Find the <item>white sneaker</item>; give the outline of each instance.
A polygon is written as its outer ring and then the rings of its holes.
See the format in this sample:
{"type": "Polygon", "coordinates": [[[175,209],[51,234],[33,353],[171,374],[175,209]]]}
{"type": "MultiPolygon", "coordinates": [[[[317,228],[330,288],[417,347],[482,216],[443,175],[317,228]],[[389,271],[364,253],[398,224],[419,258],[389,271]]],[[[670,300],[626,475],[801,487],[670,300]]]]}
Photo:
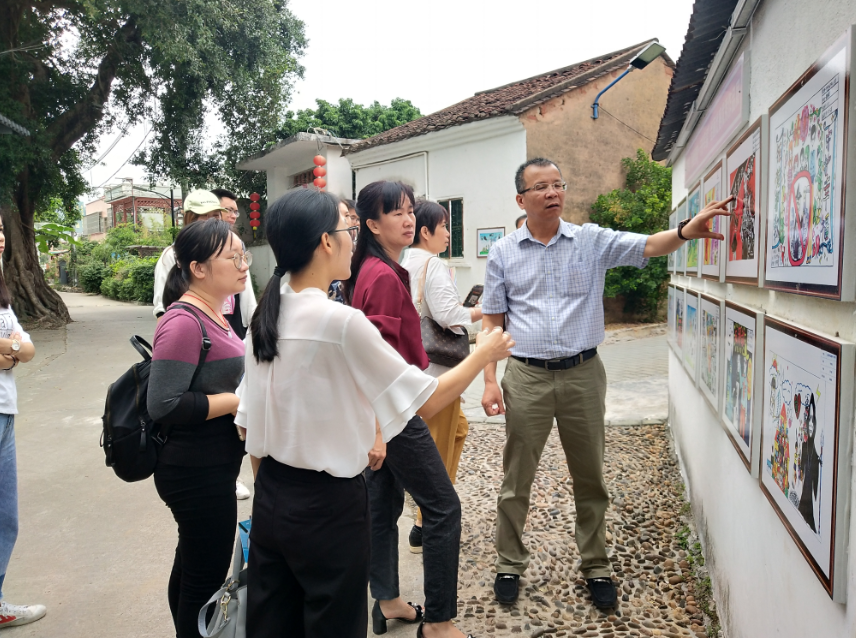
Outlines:
{"type": "Polygon", "coordinates": [[[47,608],[43,605],[13,605],[4,601],[0,601],[0,629],[7,627],[29,624],[38,620],[45,616],[47,608]]]}
{"type": "Polygon", "coordinates": [[[249,499],[251,494],[249,490],[240,479],[237,479],[236,484],[236,496],[237,500],[244,500],[249,499]]]}

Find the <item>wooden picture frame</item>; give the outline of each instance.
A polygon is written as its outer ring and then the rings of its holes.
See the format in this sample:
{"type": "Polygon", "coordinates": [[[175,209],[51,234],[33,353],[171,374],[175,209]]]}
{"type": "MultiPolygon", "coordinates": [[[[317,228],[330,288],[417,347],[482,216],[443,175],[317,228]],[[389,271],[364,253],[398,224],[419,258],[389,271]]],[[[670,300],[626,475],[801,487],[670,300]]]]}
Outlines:
{"type": "Polygon", "coordinates": [[[494,244],[505,236],[505,227],[494,227],[492,228],[481,228],[477,229],[477,237],[476,252],[478,258],[487,258],[490,250],[494,244]]]}
{"type": "Polygon", "coordinates": [[[766,497],[826,591],[835,602],[845,603],[848,574],[847,557],[848,553],[854,387],[854,346],[833,338],[825,337],[788,323],[768,317],[765,322],[763,420],[761,432],[761,463],[759,483],[766,497]]]}

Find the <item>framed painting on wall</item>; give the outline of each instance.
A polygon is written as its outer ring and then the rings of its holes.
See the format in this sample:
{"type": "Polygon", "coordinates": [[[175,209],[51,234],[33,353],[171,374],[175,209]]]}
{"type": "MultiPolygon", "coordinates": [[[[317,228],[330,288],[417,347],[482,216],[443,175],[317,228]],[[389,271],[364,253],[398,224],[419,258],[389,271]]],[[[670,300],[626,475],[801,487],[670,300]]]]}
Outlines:
{"type": "MultiPolygon", "coordinates": [[[[717,239],[705,239],[701,241],[700,258],[701,264],[700,268],[702,277],[716,281],[720,280],[721,270],[720,266],[721,262],[722,242],[717,239]]],[[[712,202],[724,200],[722,185],[722,170],[723,162],[719,161],[705,177],[702,183],[702,209],[712,202]]],[[[724,228],[726,224],[726,218],[715,215],[710,225],[711,231],[724,234],[724,228]]]]}
{"type": "MultiPolygon", "coordinates": [[[[687,242],[683,242],[683,243],[676,252],[676,273],[682,275],[686,273],[687,247],[687,242]]],[[[685,199],[678,206],[676,213],[676,222],[679,223],[687,218],[687,204],[685,199]]]]}
{"type": "MultiPolygon", "coordinates": [[[[700,240],[690,240],[685,242],[686,250],[686,276],[698,276],[700,257],[700,240]]],[[[701,185],[699,182],[690,193],[687,199],[687,218],[692,219],[701,211],[701,185]]]]}
{"type": "Polygon", "coordinates": [[[693,380],[696,380],[697,372],[697,368],[699,321],[699,298],[697,294],[688,289],[685,291],[685,304],[684,315],[682,325],[683,332],[682,341],[682,356],[684,365],[693,380]]]}
{"type": "Polygon", "coordinates": [[[720,361],[720,351],[722,327],[721,314],[721,305],[719,300],[705,295],[701,295],[699,322],[699,338],[700,342],[698,371],[699,379],[699,386],[703,394],[718,415],[719,411],[720,391],[719,372],[721,368],[720,361]]]}
{"type": "MultiPolygon", "coordinates": [[[[668,260],[667,270],[672,273],[676,272],[677,256],[677,251],[669,253],[668,260]]],[[[674,230],[677,226],[677,210],[673,210],[669,217],[669,230],[674,230]]]]}
{"type": "Polygon", "coordinates": [[[723,401],[722,420],[725,429],[746,468],[754,478],[758,477],[757,461],[760,439],[758,433],[761,405],[758,399],[761,388],[758,377],[759,355],[763,347],[763,314],[730,302],[726,301],[723,333],[724,347],[722,386],[723,401]]]}
{"type": "Polygon", "coordinates": [[[477,229],[477,257],[482,258],[486,258],[494,244],[505,236],[505,227],[497,227],[495,228],[483,228],[477,229]]]}
{"type": "Polygon", "coordinates": [[[672,339],[673,347],[680,360],[681,357],[682,346],[683,340],[683,323],[684,313],[685,291],[682,287],[674,287],[675,295],[673,329],[674,330],[672,339]]]}
{"type": "Polygon", "coordinates": [[[843,219],[848,128],[848,87],[850,63],[850,35],[848,31],[796,82],[769,109],[769,155],[767,213],[767,249],[765,284],[769,288],[841,300],[845,244],[843,219]]]}
{"type": "Polygon", "coordinates": [[[674,341],[675,315],[674,307],[675,309],[676,294],[675,287],[669,284],[668,289],[667,324],[667,340],[671,345],[674,341]]]}
{"type": "Polygon", "coordinates": [[[845,520],[849,511],[851,438],[853,401],[854,354],[852,345],[826,338],[768,317],[765,324],[764,365],[764,402],[761,453],[760,484],[764,493],[829,595],[838,602],[844,602],[844,588],[848,577],[846,557],[850,522],[845,520]]]}
{"type": "Polygon", "coordinates": [[[759,275],[761,240],[761,214],[763,135],[766,116],[762,116],[748,128],[726,154],[726,169],[728,194],[734,198],[729,206],[731,213],[725,226],[725,282],[758,285],[759,275]]]}

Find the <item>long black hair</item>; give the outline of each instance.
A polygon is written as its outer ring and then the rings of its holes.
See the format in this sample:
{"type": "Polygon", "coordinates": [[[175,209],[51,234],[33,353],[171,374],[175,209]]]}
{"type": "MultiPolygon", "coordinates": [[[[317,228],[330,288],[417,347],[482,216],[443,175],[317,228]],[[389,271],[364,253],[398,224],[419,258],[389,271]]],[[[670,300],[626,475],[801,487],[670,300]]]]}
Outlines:
{"type": "Polygon", "coordinates": [[[167,276],[163,294],[163,304],[166,309],[181,297],[188,289],[191,279],[190,266],[192,262],[204,263],[214,256],[220,253],[227,244],[232,233],[230,225],[225,221],[213,219],[203,222],[185,225],[176,237],[173,247],[176,263],[167,276]]]}
{"type": "Polygon", "coordinates": [[[277,265],[252,318],[250,327],[254,356],[257,362],[269,362],[278,356],[278,328],[280,308],[280,289],[282,276],[286,273],[298,273],[309,265],[323,235],[337,229],[340,221],[339,199],[331,194],[311,189],[296,189],[285,194],[268,207],[265,217],[265,227],[266,235],[277,265]]]}
{"type": "MultiPolygon", "coordinates": [[[[367,226],[367,220],[378,220],[381,214],[388,214],[400,208],[406,197],[414,207],[416,203],[412,187],[397,181],[378,181],[369,184],[360,191],[357,201],[356,209],[360,222],[360,229],[355,250],[352,258],[350,279],[345,282],[345,297],[346,303],[350,303],[362,265],[367,258],[373,256],[378,258],[395,270],[394,263],[376,237],[367,226]]],[[[410,288],[405,281],[405,286],[410,288]]]]}
{"type": "Polygon", "coordinates": [[[415,223],[414,247],[420,244],[422,240],[421,232],[422,228],[428,228],[429,234],[434,235],[438,226],[445,220],[448,226],[450,219],[450,214],[444,207],[435,202],[423,199],[419,199],[414,207],[415,223]]]}

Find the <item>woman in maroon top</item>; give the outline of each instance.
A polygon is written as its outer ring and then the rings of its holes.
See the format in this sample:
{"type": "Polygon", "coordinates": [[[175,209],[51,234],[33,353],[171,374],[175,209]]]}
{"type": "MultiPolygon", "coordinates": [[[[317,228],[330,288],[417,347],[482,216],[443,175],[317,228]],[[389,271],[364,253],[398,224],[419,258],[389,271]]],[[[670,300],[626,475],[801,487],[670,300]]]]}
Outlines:
{"type": "MultiPolygon", "coordinates": [[[[388,442],[384,465],[377,471],[366,469],[365,474],[371,509],[372,537],[370,578],[371,592],[376,601],[372,610],[373,631],[377,634],[385,633],[388,619],[421,623],[416,637],[464,638],[451,621],[457,610],[457,581],[461,523],[460,502],[426,424],[416,415],[398,436],[388,442]],[[423,512],[423,555],[425,608],[407,603],[400,597],[398,567],[398,520],[404,507],[404,490],[408,490],[423,512]]],[[[412,243],[415,229],[414,196],[411,188],[399,182],[373,182],[359,192],[357,211],[360,221],[360,232],[351,267],[352,275],[346,285],[346,298],[353,307],[360,309],[407,362],[424,370],[430,363],[422,345],[420,319],[411,297],[408,271],[397,263],[402,250],[412,243]]]]}

